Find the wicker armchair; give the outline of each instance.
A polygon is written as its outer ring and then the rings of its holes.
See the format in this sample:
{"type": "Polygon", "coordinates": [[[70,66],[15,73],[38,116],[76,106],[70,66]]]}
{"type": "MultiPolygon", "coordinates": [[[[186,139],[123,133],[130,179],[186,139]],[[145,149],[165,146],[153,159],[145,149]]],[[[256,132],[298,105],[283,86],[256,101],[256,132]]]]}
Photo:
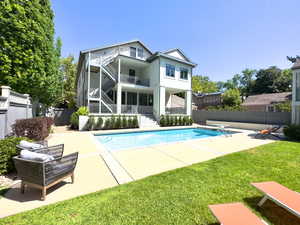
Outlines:
{"type": "Polygon", "coordinates": [[[42,190],[41,200],[45,200],[46,194],[46,190],[50,187],[56,184],[69,177],[71,177],[72,183],[74,183],[74,170],[77,162],[78,156],[78,152],[67,155],[62,157],[64,145],[59,145],[46,148],[38,149],[34,151],[36,152],[48,154],[54,156],[55,159],[51,161],[45,162],[36,161],[23,159],[18,156],[13,157],[13,159],[18,175],[21,179],[21,193],[24,193],[25,189],[25,185],[31,186],[42,190]]]}
{"type": "MultiPolygon", "coordinates": [[[[48,147],[48,141],[46,140],[42,140],[44,141],[39,141],[33,143],[44,145],[42,146],[47,147],[48,147]]],[[[36,149],[31,149],[25,148],[19,145],[16,145],[16,147],[19,151],[24,150],[36,151],[34,150],[36,149]]]]}

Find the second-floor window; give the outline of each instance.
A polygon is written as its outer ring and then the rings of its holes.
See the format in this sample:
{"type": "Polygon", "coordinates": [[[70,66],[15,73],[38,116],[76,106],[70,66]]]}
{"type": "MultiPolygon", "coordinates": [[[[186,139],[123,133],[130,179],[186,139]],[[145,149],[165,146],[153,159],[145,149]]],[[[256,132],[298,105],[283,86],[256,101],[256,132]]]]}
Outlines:
{"type": "Polygon", "coordinates": [[[138,56],[139,58],[143,58],[143,49],[142,48],[138,48],[138,56]]]}
{"type": "Polygon", "coordinates": [[[180,79],[182,79],[187,80],[188,78],[188,69],[184,68],[180,68],[180,79]]]}
{"type": "Polygon", "coordinates": [[[130,47],[130,55],[131,57],[135,57],[136,59],[136,48],[134,47],[130,47]]]}
{"type": "Polygon", "coordinates": [[[175,66],[168,64],[166,64],[166,76],[171,77],[175,77],[175,66]]]}

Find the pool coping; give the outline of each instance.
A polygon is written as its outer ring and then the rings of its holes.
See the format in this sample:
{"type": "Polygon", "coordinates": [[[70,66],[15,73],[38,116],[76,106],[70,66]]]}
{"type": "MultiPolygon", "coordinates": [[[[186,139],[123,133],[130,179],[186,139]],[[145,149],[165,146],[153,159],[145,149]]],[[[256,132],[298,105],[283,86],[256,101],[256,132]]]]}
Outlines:
{"type": "MultiPolygon", "coordinates": [[[[94,137],[100,134],[106,135],[105,134],[128,133],[136,132],[151,131],[168,130],[181,129],[198,128],[202,128],[218,130],[218,128],[210,126],[193,125],[191,126],[182,126],[178,127],[178,126],[171,127],[163,127],[163,129],[157,129],[159,128],[153,129],[125,129],[120,132],[120,130],[113,130],[113,132],[109,131],[105,132],[90,132],[90,136],[93,140],[97,147],[99,154],[100,155],[110,171],[112,175],[118,184],[123,184],[131,182],[135,180],[130,174],[114,156],[110,150],[106,149],[107,148],[94,137]]],[[[177,143],[187,143],[198,139],[193,139],[191,140],[185,140],[172,142],[152,145],[148,147],[160,146],[177,143]]],[[[223,135],[203,138],[200,140],[211,140],[211,139],[227,137],[225,134],[223,135]]],[[[230,131],[235,132],[231,136],[241,133],[242,132],[235,129],[228,129],[227,127],[226,131],[230,131]]],[[[124,151],[131,150],[143,148],[142,146],[137,148],[129,148],[124,151]]]]}

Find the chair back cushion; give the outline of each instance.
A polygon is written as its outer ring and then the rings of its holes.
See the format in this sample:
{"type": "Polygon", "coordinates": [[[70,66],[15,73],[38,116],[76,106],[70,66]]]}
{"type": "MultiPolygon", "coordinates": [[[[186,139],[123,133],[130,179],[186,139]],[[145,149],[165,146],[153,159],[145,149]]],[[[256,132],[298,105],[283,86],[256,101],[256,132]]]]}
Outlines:
{"type": "Polygon", "coordinates": [[[19,142],[21,143],[19,144],[21,148],[30,149],[36,149],[45,147],[41,144],[33,143],[23,140],[19,142]]]}
{"type": "Polygon", "coordinates": [[[38,153],[27,150],[23,150],[20,152],[20,156],[22,159],[31,160],[46,162],[53,160],[54,160],[54,157],[53,156],[41,153],[38,153]]]}

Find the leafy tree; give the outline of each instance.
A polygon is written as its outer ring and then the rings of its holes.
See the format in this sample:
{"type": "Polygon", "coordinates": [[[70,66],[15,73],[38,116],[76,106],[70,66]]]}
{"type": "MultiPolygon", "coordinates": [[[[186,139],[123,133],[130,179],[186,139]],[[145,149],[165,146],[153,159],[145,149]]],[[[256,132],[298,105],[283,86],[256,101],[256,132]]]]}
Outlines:
{"type": "Polygon", "coordinates": [[[222,96],[223,101],[223,105],[230,106],[238,106],[240,105],[242,101],[241,102],[240,91],[237,89],[230,89],[226,91],[225,91],[223,95],[222,96]]]}
{"type": "Polygon", "coordinates": [[[283,70],[283,71],[278,68],[274,66],[271,67],[267,69],[261,69],[257,72],[256,77],[255,83],[252,90],[252,94],[272,93],[276,93],[280,92],[289,91],[291,90],[292,78],[292,72],[289,70],[283,70]]]}
{"type": "Polygon", "coordinates": [[[192,89],[194,92],[209,93],[218,91],[217,83],[210,80],[209,77],[205,76],[196,75],[198,76],[192,76],[192,89]]]}
{"type": "Polygon", "coordinates": [[[76,89],[75,91],[76,83],[75,85],[76,79],[76,71],[77,63],[74,62],[74,56],[71,55],[65,58],[61,58],[60,63],[60,71],[62,75],[63,79],[63,84],[61,96],[59,103],[63,105],[67,105],[70,109],[71,108],[75,107],[75,103],[76,89]]]}
{"type": "Polygon", "coordinates": [[[54,41],[54,35],[53,12],[51,8],[49,0],[1,0],[0,5],[0,84],[10,86],[15,90],[22,93],[28,93],[33,98],[34,102],[40,102],[50,106],[57,98],[61,89],[61,77],[58,69],[61,44],[61,40],[54,41]]]}

